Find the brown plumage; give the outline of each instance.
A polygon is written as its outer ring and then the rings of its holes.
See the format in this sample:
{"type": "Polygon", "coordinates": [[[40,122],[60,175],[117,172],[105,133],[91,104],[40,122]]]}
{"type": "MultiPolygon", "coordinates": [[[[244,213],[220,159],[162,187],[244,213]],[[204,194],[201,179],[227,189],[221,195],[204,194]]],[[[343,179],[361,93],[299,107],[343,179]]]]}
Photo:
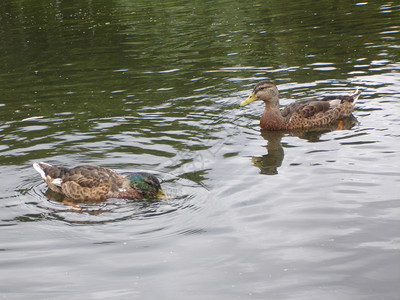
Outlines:
{"type": "Polygon", "coordinates": [[[40,163],[34,163],[33,166],[47,184],[51,190],[61,193],[72,199],[85,201],[90,200],[103,200],[111,198],[141,199],[145,197],[157,197],[163,194],[160,184],[157,178],[153,175],[141,172],[131,174],[126,178],[110,169],[96,166],[80,166],[70,169],[54,166],[42,162],[40,163]]]}
{"type": "Polygon", "coordinates": [[[301,100],[288,105],[284,108],[280,110],[279,99],[279,92],[275,84],[269,81],[262,81],[256,85],[249,97],[239,105],[244,106],[256,100],[262,100],[265,104],[265,109],[260,121],[260,128],[270,130],[288,130],[301,129],[326,126],[351,114],[354,108],[355,103],[361,93],[357,90],[354,94],[345,96],[330,96],[319,99],[311,99],[301,100]]]}

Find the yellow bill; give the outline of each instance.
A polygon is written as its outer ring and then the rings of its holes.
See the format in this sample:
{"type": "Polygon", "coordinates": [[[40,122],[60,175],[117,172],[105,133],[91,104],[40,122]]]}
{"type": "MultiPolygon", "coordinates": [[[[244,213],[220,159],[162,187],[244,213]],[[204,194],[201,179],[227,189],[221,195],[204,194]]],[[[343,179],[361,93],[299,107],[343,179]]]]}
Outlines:
{"type": "Polygon", "coordinates": [[[257,100],[258,100],[260,99],[256,97],[254,92],[252,92],[245,100],[241,102],[240,107],[247,105],[257,100]]]}
{"type": "Polygon", "coordinates": [[[160,189],[159,190],[156,197],[160,199],[165,200],[169,198],[165,192],[160,189]]]}

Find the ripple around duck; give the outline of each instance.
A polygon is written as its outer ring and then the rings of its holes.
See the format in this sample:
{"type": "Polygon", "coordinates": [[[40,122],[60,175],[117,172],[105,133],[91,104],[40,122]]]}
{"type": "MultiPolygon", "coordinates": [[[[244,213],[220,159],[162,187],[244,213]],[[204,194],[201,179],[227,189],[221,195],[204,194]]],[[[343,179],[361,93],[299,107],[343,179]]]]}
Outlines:
{"type": "Polygon", "coordinates": [[[135,229],[135,235],[143,237],[156,233],[157,237],[190,232],[195,232],[202,229],[190,229],[193,224],[193,214],[201,213],[201,203],[208,198],[208,190],[192,181],[168,174],[159,172],[157,175],[160,179],[164,191],[168,196],[167,200],[133,200],[112,198],[102,202],[86,203],[77,203],[76,206],[67,205],[63,203],[63,196],[48,189],[46,184],[39,179],[35,181],[26,182],[17,187],[15,197],[24,203],[26,209],[22,215],[18,215],[6,221],[7,223],[20,222],[33,222],[51,220],[57,220],[68,225],[80,225],[123,224],[135,229]],[[173,219],[180,219],[184,221],[173,223],[173,219]]]}

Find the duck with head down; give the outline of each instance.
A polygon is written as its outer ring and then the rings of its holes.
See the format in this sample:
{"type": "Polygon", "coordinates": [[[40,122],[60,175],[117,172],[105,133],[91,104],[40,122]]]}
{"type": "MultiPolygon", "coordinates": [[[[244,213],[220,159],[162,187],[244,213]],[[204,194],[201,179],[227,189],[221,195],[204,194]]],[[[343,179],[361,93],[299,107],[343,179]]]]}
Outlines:
{"type": "Polygon", "coordinates": [[[350,115],[361,92],[357,90],[354,94],[345,96],[328,96],[321,99],[309,99],[297,101],[280,110],[279,97],[279,92],[276,86],[273,82],[264,80],[258,83],[254,88],[249,97],[239,105],[244,106],[254,101],[259,100],[264,101],[265,105],[265,109],[260,121],[260,128],[268,130],[291,130],[325,126],[350,115]]]}
{"type": "Polygon", "coordinates": [[[91,200],[98,201],[105,200],[109,198],[117,198],[136,199],[161,197],[166,196],[161,189],[159,180],[153,175],[142,172],[133,173],[125,177],[110,169],[97,166],[87,166],[89,165],[79,166],[71,169],[54,166],[41,162],[39,163],[34,163],[33,166],[51,190],[65,195],[69,198],[74,200],[85,201],[91,200]]]}

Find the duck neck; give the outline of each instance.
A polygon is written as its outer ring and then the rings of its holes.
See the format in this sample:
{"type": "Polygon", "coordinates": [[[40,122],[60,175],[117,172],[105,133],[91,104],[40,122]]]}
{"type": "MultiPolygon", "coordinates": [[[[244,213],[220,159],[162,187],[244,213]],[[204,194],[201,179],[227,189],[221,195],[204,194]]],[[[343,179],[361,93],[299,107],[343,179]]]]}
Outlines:
{"type": "Polygon", "coordinates": [[[265,103],[265,111],[276,111],[280,112],[280,108],[279,103],[278,101],[267,101],[263,102],[265,103]]]}
{"type": "Polygon", "coordinates": [[[273,130],[284,130],[285,128],[284,124],[284,119],[281,113],[280,108],[278,103],[274,103],[266,102],[265,105],[265,109],[260,121],[260,126],[262,129],[273,130]]]}

